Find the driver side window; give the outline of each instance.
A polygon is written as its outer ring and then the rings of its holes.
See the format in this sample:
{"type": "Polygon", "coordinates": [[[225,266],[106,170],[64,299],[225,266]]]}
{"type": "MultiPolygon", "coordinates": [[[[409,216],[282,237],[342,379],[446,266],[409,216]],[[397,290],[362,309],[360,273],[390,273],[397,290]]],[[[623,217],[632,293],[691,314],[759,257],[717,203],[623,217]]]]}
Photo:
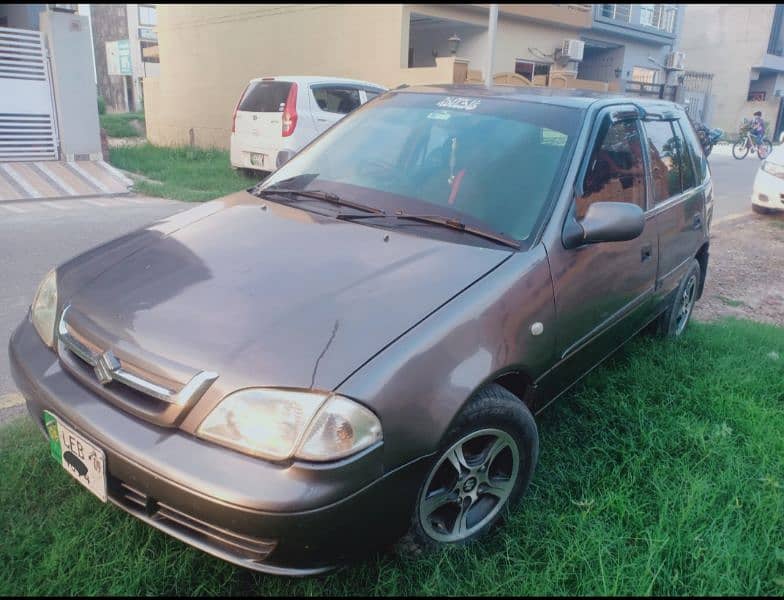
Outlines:
{"type": "Polygon", "coordinates": [[[612,123],[608,117],[603,126],[590,160],[583,184],[583,193],[576,201],[576,219],[582,219],[592,202],[624,202],[636,204],[646,210],[645,179],[643,152],[637,120],[629,120],[612,123]]]}

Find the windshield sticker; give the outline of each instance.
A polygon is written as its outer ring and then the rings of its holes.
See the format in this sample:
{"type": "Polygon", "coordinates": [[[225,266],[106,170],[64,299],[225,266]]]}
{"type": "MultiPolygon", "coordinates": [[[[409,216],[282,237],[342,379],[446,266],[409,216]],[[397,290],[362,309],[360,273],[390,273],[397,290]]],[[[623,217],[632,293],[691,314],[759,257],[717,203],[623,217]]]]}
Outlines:
{"type": "Polygon", "coordinates": [[[450,96],[443,99],[437,103],[437,106],[445,108],[449,108],[465,110],[475,110],[479,105],[481,100],[475,98],[453,97],[450,96]]]}
{"type": "Polygon", "coordinates": [[[447,120],[450,118],[450,114],[445,111],[435,111],[428,114],[427,117],[428,119],[441,120],[447,120]]]}

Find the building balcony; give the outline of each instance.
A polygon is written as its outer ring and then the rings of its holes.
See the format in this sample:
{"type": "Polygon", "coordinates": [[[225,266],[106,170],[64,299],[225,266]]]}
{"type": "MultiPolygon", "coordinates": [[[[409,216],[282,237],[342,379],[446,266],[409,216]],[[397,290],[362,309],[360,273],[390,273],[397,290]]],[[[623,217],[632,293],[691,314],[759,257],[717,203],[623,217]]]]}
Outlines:
{"type": "Polygon", "coordinates": [[[619,33],[627,36],[650,40],[666,38],[671,39],[676,36],[679,13],[678,5],[674,4],[595,4],[594,9],[594,28],[619,33]]]}
{"type": "MultiPolygon", "coordinates": [[[[577,28],[590,28],[592,20],[591,4],[499,4],[499,16],[505,16],[520,17],[543,23],[557,24],[563,26],[577,28]]],[[[490,5],[486,4],[475,4],[471,6],[489,9],[490,5]]]]}

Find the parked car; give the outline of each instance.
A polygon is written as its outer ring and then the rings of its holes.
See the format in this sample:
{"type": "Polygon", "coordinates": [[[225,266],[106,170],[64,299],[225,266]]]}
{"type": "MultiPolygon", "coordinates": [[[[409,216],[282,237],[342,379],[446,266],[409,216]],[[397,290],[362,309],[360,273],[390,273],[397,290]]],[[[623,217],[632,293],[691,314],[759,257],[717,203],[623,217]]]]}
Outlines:
{"type": "Polygon", "coordinates": [[[535,416],[644,327],[670,338],[682,335],[705,283],[713,202],[710,168],[684,112],[672,103],[563,90],[472,86],[432,86],[393,90],[351,114],[257,186],[181,213],[65,262],[46,276],[9,344],[13,375],[56,460],[94,494],[179,539],[230,562],[267,573],[299,575],[321,573],[403,536],[424,548],[468,543],[482,536],[520,500],[533,475],[540,447],[535,416]]]}
{"type": "Polygon", "coordinates": [[[755,177],[751,199],[752,210],[757,213],[766,214],[784,211],[784,146],[780,145],[773,148],[771,153],[761,164],[755,177]]]}
{"type": "Polygon", "coordinates": [[[365,81],[330,77],[279,76],[258,78],[251,80],[238,101],[233,114],[230,148],[230,161],[233,168],[272,172],[318,135],[333,125],[350,112],[386,90],[383,86],[365,81]]]}

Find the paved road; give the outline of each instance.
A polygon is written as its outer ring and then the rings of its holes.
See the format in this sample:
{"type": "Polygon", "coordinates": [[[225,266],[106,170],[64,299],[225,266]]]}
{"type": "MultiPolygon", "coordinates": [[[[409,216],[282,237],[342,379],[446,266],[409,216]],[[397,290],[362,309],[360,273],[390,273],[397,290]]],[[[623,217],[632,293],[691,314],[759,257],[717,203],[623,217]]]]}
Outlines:
{"type": "Polygon", "coordinates": [[[16,391],[9,370],[7,343],[13,330],[23,318],[38,284],[50,268],[98,244],[190,207],[187,203],[137,196],[114,197],[44,201],[0,202],[0,422],[23,409],[15,405],[19,398],[9,395],[16,391]]]}
{"type": "Polygon", "coordinates": [[[760,165],[759,158],[750,155],[742,160],[736,160],[731,155],[729,146],[716,147],[709,158],[710,167],[713,179],[715,204],[713,221],[740,214],[749,214],[751,210],[750,198],[755,174],[760,165]]]}

